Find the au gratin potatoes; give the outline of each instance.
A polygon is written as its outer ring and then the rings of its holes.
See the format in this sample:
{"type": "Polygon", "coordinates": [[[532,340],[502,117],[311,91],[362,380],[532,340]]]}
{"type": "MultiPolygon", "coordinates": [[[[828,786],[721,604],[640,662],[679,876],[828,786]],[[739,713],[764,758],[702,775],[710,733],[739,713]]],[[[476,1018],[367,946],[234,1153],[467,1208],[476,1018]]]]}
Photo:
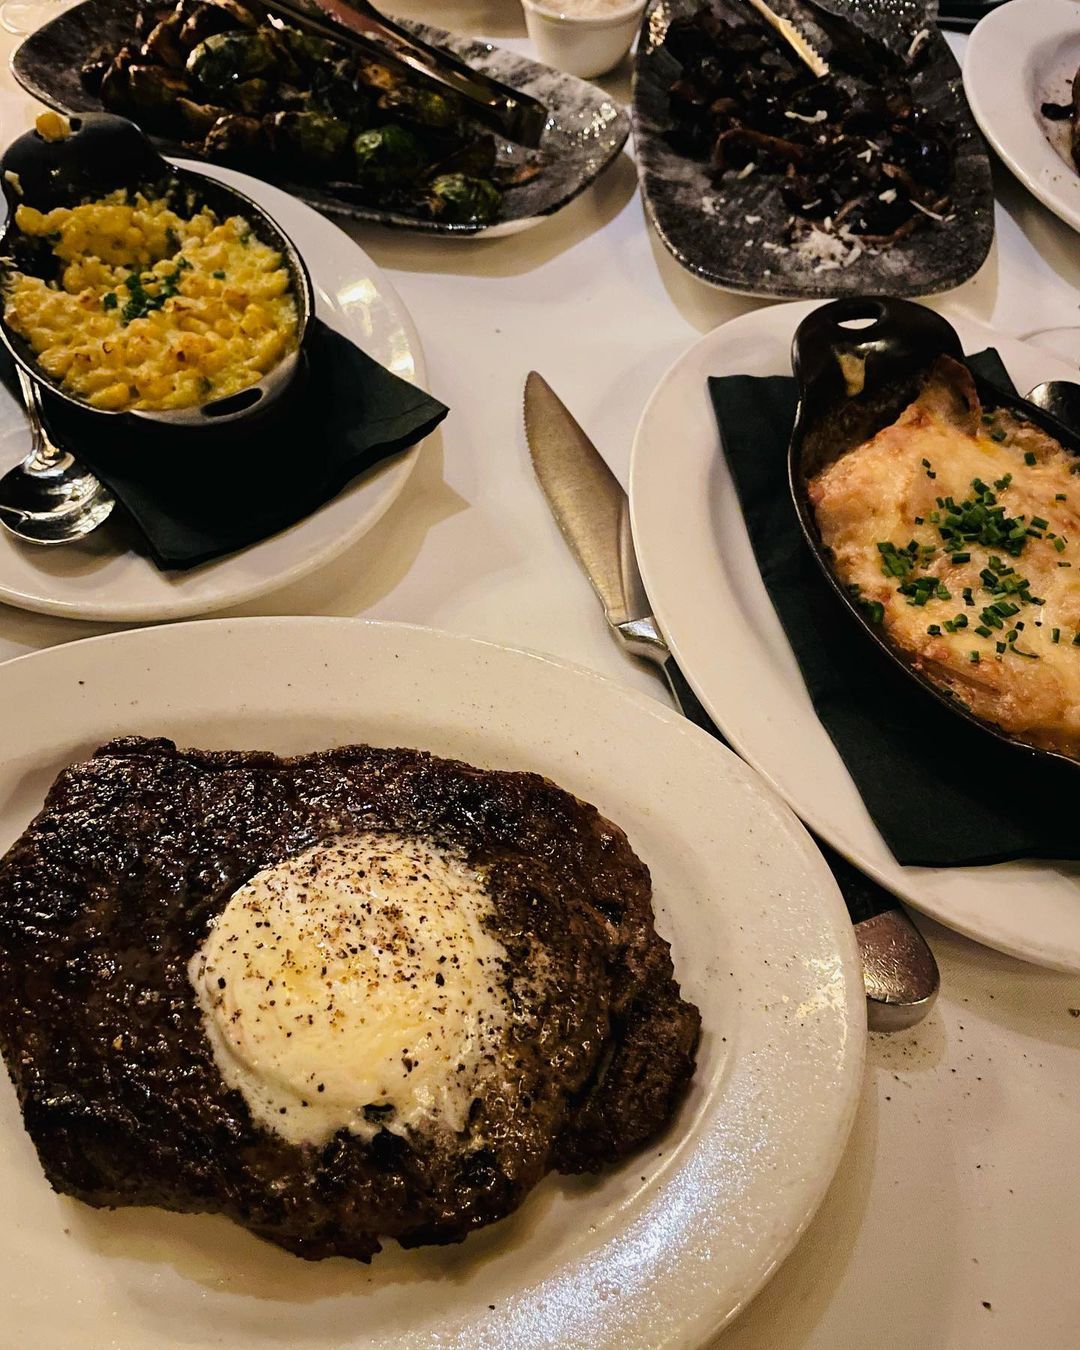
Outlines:
{"type": "Polygon", "coordinates": [[[821,471],[808,485],[822,539],[837,573],[889,639],[926,676],[957,698],[972,712],[1024,742],[1080,758],[1080,483],[1076,458],[1043,431],[1006,410],[984,410],[966,367],[941,357],[918,396],[892,424],[821,471]]]}
{"type": "Polygon", "coordinates": [[[185,209],[183,203],[121,190],[97,200],[44,213],[24,203],[16,211],[16,227],[26,238],[44,240],[59,263],[55,280],[10,271],[3,290],[6,323],[30,344],[42,369],[72,395],[101,411],[183,409],[233,394],[257,382],[297,345],[298,316],[289,272],[280,253],[257,237],[240,215],[221,220],[208,207],[185,209]]]}

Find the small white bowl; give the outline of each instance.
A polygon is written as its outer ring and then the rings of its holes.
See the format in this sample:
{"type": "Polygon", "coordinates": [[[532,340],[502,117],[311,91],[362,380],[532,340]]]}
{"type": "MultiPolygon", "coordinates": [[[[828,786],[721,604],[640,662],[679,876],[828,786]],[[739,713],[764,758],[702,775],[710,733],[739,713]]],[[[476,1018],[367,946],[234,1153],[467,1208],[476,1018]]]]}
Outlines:
{"type": "Polygon", "coordinates": [[[568,12],[559,11],[560,0],[522,0],[528,33],[542,62],[577,77],[588,78],[608,72],[621,62],[629,50],[639,27],[646,0],[634,0],[602,15],[577,15],[572,12],[574,0],[566,0],[568,12]]]}

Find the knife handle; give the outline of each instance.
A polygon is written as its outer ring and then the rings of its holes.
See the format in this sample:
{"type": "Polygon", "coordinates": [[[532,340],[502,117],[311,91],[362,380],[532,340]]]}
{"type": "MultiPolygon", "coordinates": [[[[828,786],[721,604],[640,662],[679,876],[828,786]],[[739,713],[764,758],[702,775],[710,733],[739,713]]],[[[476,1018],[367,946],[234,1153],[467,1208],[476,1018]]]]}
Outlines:
{"type": "MultiPolygon", "coordinates": [[[[813,836],[836,880],[851,917],[862,960],[867,1002],[867,1019],[870,1030],[886,1032],[914,1026],[926,1016],[936,999],[940,982],[936,961],[924,938],[897,903],[895,897],[818,838],[813,836]]],[[[689,720],[725,745],[729,745],[691,688],[671,655],[659,663],[677,708],[689,720]]]]}

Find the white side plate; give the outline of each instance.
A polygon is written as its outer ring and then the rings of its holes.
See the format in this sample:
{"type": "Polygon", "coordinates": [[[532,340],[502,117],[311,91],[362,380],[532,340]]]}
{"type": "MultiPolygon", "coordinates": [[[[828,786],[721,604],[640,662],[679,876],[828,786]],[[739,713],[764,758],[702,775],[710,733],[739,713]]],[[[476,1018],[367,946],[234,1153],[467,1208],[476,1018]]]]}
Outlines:
{"type": "MultiPolygon", "coordinates": [[[[859,867],[915,907],[985,944],[1043,965],[1080,973],[1080,866],[1032,862],[973,868],[911,868],[898,865],[875,827],[835,747],[816,716],[797,665],[760,576],[724,457],[706,383],[711,374],[791,375],[790,345],[797,325],[814,307],[813,301],[756,310],[709,333],[680,358],[664,376],[644,412],[633,446],[630,487],[633,533],[642,575],[655,613],[686,677],[726,737],[772,784],[814,830],[859,867]]],[[[1075,372],[1043,352],[968,321],[953,320],[967,351],[996,347],[1022,393],[1044,379],[1075,379],[1075,372]]]]}
{"type": "MultiPolygon", "coordinates": [[[[22,544],[0,529],[0,601],[26,609],[78,619],[134,623],[180,618],[224,608],[275,590],[323,566],[370,530],[402,490],[420,452],[418,445],[360,476],[328,504],[287,529],[248,548],[186,572],[160,572],[149,559],[115,547],[106,527],[79,544],[46,549],[22,544]]],[[[248,195],[271,214],[299,248],[310,270],[319,317],[394,373],[415,384],[426,385],[426,373],[419,340],[408,313],[390,283],[364,251],[331,222],[281,190],[233,170],[180,160],[181,165],[223,180],[248,195]]],[[[0,386],[0,471],[17,462],[29,450],[29,433],[20,404],[0,386]]]]}
{"type": "Polygon", "coordinates": [[[990,11],[977,25],[966,47],[963,70],[964,87],[973,114],[985,136],[1009,169],[1034,195],[1074,229],[1080,230],[1080,173],[1069,156],[1066,123],[1052,123],[1040,114],[1043,102],[1069,103],[1072,81],[1080,68],[1080,5],[1073,0],[1013,0],[990,11]]]}
{"type": "Polygon", "coordinates": [[[610,1347],[625,1350],[700,1346],[753,1295],[787,1253],[815,1210],[837,1166],[859,1094],[866,1009],[853,931],[824,861],[790,811],[751,771],[709,737],[654,701],[550,659],[421,629],[330,619],[247,619],[138,630],[50,649],[0,666],[0,848],[6,848],[33,816],[57,770],[119,732],[170,736],[181,744],[297,752],[354,741],[421,747],[486,767],[536,770],[593,803],[622,826],[652,872],[658,930],[670,940],[682,991],[702,1010],[704,1030],[692,1092],[668,1134],[642,1154],[598,1178],[547,1178],[515,1215],[453,1247],[403,1251],[392,1244],[368,1267],[342,1259],[307,1264],[218,1217],[172,1215],[153,1209],[100,1212],[54,1195],[43,1178],[9,1085],[0,1087],[0,1185],[6,1209],[0,1233],[0,1284],[6,1321],[33,1350],[66,1350],[74,1344],[141,1350],[149,1346],[465,1348],[610,1347]]]}

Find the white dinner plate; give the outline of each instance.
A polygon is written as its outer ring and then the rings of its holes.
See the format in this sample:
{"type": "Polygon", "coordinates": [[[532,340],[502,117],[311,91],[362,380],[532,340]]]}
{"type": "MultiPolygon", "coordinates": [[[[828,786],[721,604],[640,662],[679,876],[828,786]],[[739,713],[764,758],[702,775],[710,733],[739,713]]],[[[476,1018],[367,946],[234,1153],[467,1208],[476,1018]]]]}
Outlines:
{"type": "Polygon", "coordinates": [[[1073,0],[1012,0],[990,11],[973,30],[964,55],[963,80],[970,107],[984,135],[1007,166],[1032,193],[1074,229],[1080,230],[1080,175],[1068,152],[1068,123],[1050,122],[1040,114],[1043,102],[1070,103],[1070,85],[1080,66],[1080,4],[1073,0]]]}
{"type": "Polygon", "coordinates": [[[658,930],[671,941],[676,975],[703,1015],[703,1037],[690,1094],[668,1134],[624,1165],[595,1178],[547,1178],[515,1215],[456,1246],[404,1251],[392,1243],[367,1266],[341,1259],[307,1264],[219,1217],[171,1215],[155,1209],[99,1212],[53,1194],[42,1176],[9,1085],[0,1088],[0,1276],[5,1324],[36,1350],[85,1345],[137,1350],[151,1346],[304,1347],[512,1347],[641,1348],[701,1346],[767,1279],[813,1214],[838,1163],[859,1094],[866,1008],[853,931],[827,866],[792,813],[761,780],[714,740],[654,701],[552,659],[419,628],[316,617],[211,621],[126,632],[46,650],[0,666],[0,850],[31,820],[57,770],[120,732],[168,736],[185,745],[303,751],[351,742],[421,747],[489,768],[536,770],[596,805],[621,826],[652,873],[658,930]]]}
{"type": "MultiPolygon", "coordinates": [[[[1050,967],[1080,973],[1080,867],[1063,863],[1023,862],[984,867],[931,869],[899,866],[876,829],[832,741],[817,718],[794,657],[759,573],[721,447],[706,382],[710,374],[791,375],[790,348],[795,329],[817,302],[802,302],[753,311],[705,335],[668,370],[646,407],[633,446],[630,481],[633,535],[643,579],[656,615],[683,672],[715,722],[747,761],[755,766],[820,836],[902,899],[944,923],[995,948],[1050,967]]],[[[950,316],[968,352],[995,346],[1022,393],[1045,379],[1075,378],[1075,372],[1039,349],[999,335],[977,323],[950,316]]]]}
{"type": "MultiPolygon", "coordinates": [[[[148,558],[115,546],[107,526],[79,544],[45,548],[22,544],[0,529],[0,600],[17,607],[79,619],[136,623],[173,619],[204,613],[249,600],[290,583],[330,561],[370,530],[400,493],[417,459],[418,445],[359,476],[335,498],[296,524],[250,547],[188,571],[160,572],[148,558]]],[[[233,170],[180,160],[179,164],[234,186],[264,207],[294,241],[310,270],[318,316],[399,377],[424,387],[427,377],[419,339],[405,307],[384,274],[357,244],[319,213],[275,187],[233,170]]],[[[0,472],[16,462],[29,450],[29,433],[21,407],[7,390],[0,386],[0,472]]]]}

